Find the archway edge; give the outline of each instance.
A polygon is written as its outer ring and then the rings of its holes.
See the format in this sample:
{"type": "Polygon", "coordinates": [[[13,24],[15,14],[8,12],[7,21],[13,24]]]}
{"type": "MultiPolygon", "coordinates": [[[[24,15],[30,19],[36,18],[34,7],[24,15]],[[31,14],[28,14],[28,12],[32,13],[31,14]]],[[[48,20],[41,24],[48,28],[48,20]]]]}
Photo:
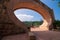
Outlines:
{"type": "Polygon", "coordinates": [[[16,18],[16,17],[13,12],[14,10],[22,8],[26,8],[34,10],[38,12],[40,13],[38,14],[41,14],[44,19],[44,23],[40,26],[44,27],[45,26],[47,31],[48,30],[50,29],[48,28],[51,24],[52,23],[52,19],[51,16],[47,10],[43,8],[44,7],[39,4],[35,2],[19,2],[21,3],[17,3],[15,6],[15,3],[12,7],[11,3],[9,8],[8,6],[9,9],[7,10],[11,10],[7,12],[10,12],[8,14],[11,20],[17,25],[21,27],[25,28],[27,27],[23,26],[24,24],[16,18]],[[47,20],[47,18],[48,18],[48,19],[47,20]]]}
{"type": "Polygon", "coordinates": [[[41,5],[34,2],[21,2],[16,4],[16,5],[13,6],[13,10],[17,10],[17,9],[30,9],[36,11],[43,16],[44,19],[46,19],[46,16],[50,17],[51,18],[51,16],[50,16],[49,12],[47,10],[43,8],[43,6],[40,5],[41,5]],[[47,15],[45,16],[45,15],[47,15]]]}

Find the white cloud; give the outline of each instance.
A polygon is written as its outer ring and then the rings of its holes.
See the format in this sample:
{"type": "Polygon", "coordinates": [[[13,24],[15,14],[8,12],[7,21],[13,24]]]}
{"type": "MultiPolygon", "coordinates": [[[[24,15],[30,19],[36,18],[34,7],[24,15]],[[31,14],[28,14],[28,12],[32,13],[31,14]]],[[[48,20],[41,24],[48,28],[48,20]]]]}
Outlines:
{"type": "Polygon", "coordinates": [[[16,15],[19,20],[24,21],[33,21],[31,20],[35,17],[34,16],[26,14],[18,14],[20,15],[16,15]]]}

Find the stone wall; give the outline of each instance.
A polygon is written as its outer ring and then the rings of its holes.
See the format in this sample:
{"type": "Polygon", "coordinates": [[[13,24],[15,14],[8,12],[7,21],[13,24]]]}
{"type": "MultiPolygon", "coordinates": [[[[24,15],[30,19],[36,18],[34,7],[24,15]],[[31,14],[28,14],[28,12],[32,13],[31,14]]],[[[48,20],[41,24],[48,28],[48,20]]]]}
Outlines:
{"type": "Polygon", "coordinates": [[[14,24],[14,22],[9,19],[11,18],[8,17],[6,9],[5,10],[3,4],[0,4],[0,38],[4,37],[2,36],[13,35],[18,34],[25,33],[25,30],[21,28],[14,24]]]}

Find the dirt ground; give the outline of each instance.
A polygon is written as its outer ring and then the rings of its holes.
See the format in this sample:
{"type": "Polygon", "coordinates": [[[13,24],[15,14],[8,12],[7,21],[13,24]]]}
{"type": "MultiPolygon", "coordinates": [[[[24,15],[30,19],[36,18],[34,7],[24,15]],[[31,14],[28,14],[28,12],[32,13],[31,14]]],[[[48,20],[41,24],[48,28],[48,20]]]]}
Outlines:
{"type": "MultiPolygon", "coordinates": [[[[32,33],[36,36],[36,40],[60,40],[60,32],[48,31],[32,31],[32,33]]],[[[13,35],[4,37],[2,40],[28,40],[28,36],[27,38],[26,34],[20,34],[16,35],[13,35]]]]}
{"type": "Polygon", "coordinates": [[[60,32],[48,31],[33,31],[35,32],[31,32],[36,36],[36,40],[60,40],[60,32]]]}

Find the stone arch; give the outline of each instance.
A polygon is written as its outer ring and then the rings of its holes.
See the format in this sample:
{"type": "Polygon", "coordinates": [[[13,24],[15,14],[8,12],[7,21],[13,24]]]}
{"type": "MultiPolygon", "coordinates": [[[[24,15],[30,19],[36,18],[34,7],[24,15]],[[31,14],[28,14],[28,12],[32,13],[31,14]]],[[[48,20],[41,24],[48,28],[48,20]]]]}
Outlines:
{"type": "Polygon", "coordinates": [[[25,23],[23,23],[17,19],[13,12],[14,10],[22,8],[26,8],[34,10],[40,13],[44,19],[43,21],[44,21],[42,25],[40,27],[41,30],[45,30],[45,31],[49,30],[49,27],[52,23],[52,19],[53,19],[49,11],[49,10],[53,10],[51,9],[50,9],[45,5],[41,2],[39,4],[38,0],[37,2],[32,0],[11,0],[8,4],[8,8],[7,6],[8,10],[7,8],[8,14],[8,15],[10,18],[16,25],[21,27],[27,30],[27,29],[24,24],[25,23]],[[45,7],[45,8],[44,9],[44,7],[45,7]]]}

